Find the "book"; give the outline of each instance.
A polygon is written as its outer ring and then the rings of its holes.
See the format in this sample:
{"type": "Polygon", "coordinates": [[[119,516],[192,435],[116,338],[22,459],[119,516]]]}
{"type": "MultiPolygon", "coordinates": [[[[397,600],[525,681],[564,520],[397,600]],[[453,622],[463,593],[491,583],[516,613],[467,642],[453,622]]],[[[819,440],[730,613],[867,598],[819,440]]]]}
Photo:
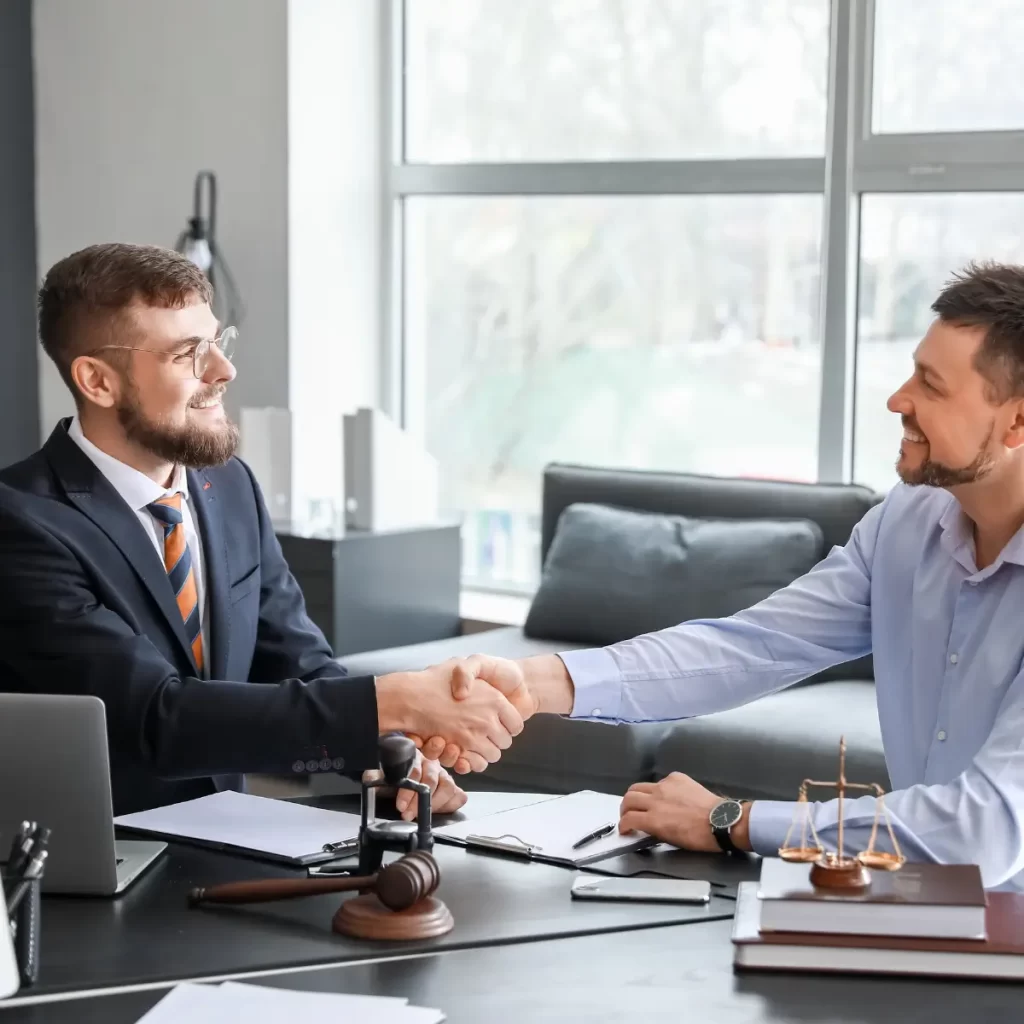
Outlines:
{"type": "Polygon", "coordinates": [[[770,932],[760,930],[759,925],[764,903],[757,898],[757,882],[744,882],[739,884],[733,928],[734,967],[738,969],[792,970],[826,972],[946,976],[985,979],[1024,980],[1024,893],[988,892],[985,940],[959,940],[934,938],[770,932]]]}
{"type": "Polygon", "coordinates": [[[498,852],[565,866],[580,867],[616,854],[649,846],[655,841],[645,833],[619,834],[617,829],[621,797],[585,790],[566,795],[543,798],[534,803],[434,829],[436,840],[464,846],[471,850],[498,852]],[[611,828],[607,834],[575,850],[573,845],[585,836],[609,824],[611,828]]]}
{"type": "Polygon", "coordinates": [[[986,897],[978,865],[945,865],[906,862],[898,872],[870,871],[871,885],[861,890],[817,889],[810,881],[811,864],[787,862],[777,858],[764,859],[757,893],[762,904],[760,922],[761,931],[810,932],[825,934],[859,934],[917,936],[935,938],[984,939],[986,897]]]}

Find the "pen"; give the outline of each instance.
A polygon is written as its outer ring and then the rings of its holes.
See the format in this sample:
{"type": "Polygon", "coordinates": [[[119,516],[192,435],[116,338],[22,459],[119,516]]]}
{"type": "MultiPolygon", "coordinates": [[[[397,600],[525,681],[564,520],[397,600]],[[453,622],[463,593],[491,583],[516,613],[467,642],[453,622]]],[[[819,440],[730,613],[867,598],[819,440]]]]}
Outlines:
{"type": "Polygon", "coordinates": [[[611,823],[603,826],[583,837],[572,845],[572,849],[578,849],[585,845],[604,837],[610,834],[615,828],[615,824],[611,823]]]}
{"type": "Polygon", "coordinates": [[[13,917],[14,913],[33,881],[41,877],[43,865],[48,855],[47,850],[40,850],[26,868],[21,880],[14,889],[7,907],[8,916],[13,917]]]}
{"type": "Polygon", "coordinates": [[[32,846],[32,836],[37,827],[35,822],[23,822],[14,839],[6,868],[8,875],[20,875],[29,859],[29,853],[32,846]]]}

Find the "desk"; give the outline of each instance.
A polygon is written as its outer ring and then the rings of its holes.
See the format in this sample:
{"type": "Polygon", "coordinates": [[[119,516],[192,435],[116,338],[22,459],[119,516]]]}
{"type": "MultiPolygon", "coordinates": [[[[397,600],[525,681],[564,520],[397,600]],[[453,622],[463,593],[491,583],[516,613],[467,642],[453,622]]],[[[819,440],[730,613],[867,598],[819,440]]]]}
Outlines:
{"type": "MultiPolygon", "coordinates": [[[[645,928],[732,917],[734,903],[716,896],[708,906],[573,901],[568,893],[572,872],[565,868],[437,844],[434,850],[443,876],[439,893],[451,910],[457,924],[450,934],[428,941],[373,943],[337,936],[329,929],[333,915],[345,895],[329,895],[258,905],[187,907],[186,894],[193,885],[209,885],[255,877],[300,876],[305,872],[173,842],[167,855],[117,899],[45,896],[43,902],[39,982],[13,999],[0,1003],[0,1010],[21,999],[83,990],[376,958],[381,956],[514,943],[561,936],[645,928]]],[[[536,797],[475,794],[468,806],[480,812],[536,797]]],[[[317,804],[351,807],[353,798],[318,798],[317,804]]]]}
{"type": "MultiPolygon", "coordinates": [[[[343,966],[262,977],[255,982],[295,989],[406,996],[415,1004],[443,1009],[449,1024],[475,1024],[499,1020],[517,1024],[644,1022],[716,1024],[757,1024],[802,1022],[817,1024],[962,1024],[966,1021],[1012,1021],[1020,1018],[1021,987],[1017,985],[797,974],[734,973],[731,964],[731,921],[715,921],[693,926],[672,927],[469,950],[374,963],[343,966]]],[[[132,1024],[165,994],[163,990],[93,998],[0,1011],[0,1024],[132,1024]]]]}

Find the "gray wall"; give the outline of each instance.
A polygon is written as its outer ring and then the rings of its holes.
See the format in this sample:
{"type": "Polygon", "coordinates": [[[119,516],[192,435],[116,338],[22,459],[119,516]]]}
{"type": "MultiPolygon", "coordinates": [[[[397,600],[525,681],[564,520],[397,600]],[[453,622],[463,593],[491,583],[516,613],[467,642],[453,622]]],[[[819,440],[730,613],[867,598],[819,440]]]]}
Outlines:
{"type": "Polygon", "coordinates": [[[31,0],[3,0],[0,4],[0,343],[3,355],[0,377],[0,465],[5,465],[31,452],[38,445],[38,401],[35,317],[36,257],[31,0]]]}
{"type": "MultiPolygon", "coordinates": [[[[38,264],[41,274],[60,257],[88,244],[113,240],[173,246],[191,211],[194,172],[210,167],[218,176],[218,237],[248,307],[236,360],[240,374],[227,399],[232,413],[243,405],[288,405],[287,4],[280,0],[34,0],[34,43],[37,119],[38,264]]],[[[72,400],[48,360],[42,355],[40,426],[45,435],[58,417],[72,412],[72,400]]],[[[0,12],[6,14],[12,0],[0,0],[0,12]]],[[[28,7],[28,0],[15,0],[14,8],[28,7]]]]}

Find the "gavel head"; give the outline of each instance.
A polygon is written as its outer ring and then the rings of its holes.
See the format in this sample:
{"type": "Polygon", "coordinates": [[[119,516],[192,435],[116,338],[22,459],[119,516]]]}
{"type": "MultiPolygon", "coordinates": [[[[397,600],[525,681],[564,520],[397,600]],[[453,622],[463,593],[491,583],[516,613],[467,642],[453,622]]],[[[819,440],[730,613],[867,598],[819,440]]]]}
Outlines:
{"type": "Polygon", "coordinates": [[[396,786],[407,778],[415,762],[417,750],[412,740],[401,734],[390,734],[379,739],[379,754],[381,767],[386,783],[392,786],[396,786]]]}
{"type": "Polygon", "coordinates": [[[440,872],[436,861],[432,855],[425,851],[418,850],[409,853],[383,868],[378,874],[374,890],[381,903],[393,911],[406,910],[435,891],[440,883],[440,872]]]}

